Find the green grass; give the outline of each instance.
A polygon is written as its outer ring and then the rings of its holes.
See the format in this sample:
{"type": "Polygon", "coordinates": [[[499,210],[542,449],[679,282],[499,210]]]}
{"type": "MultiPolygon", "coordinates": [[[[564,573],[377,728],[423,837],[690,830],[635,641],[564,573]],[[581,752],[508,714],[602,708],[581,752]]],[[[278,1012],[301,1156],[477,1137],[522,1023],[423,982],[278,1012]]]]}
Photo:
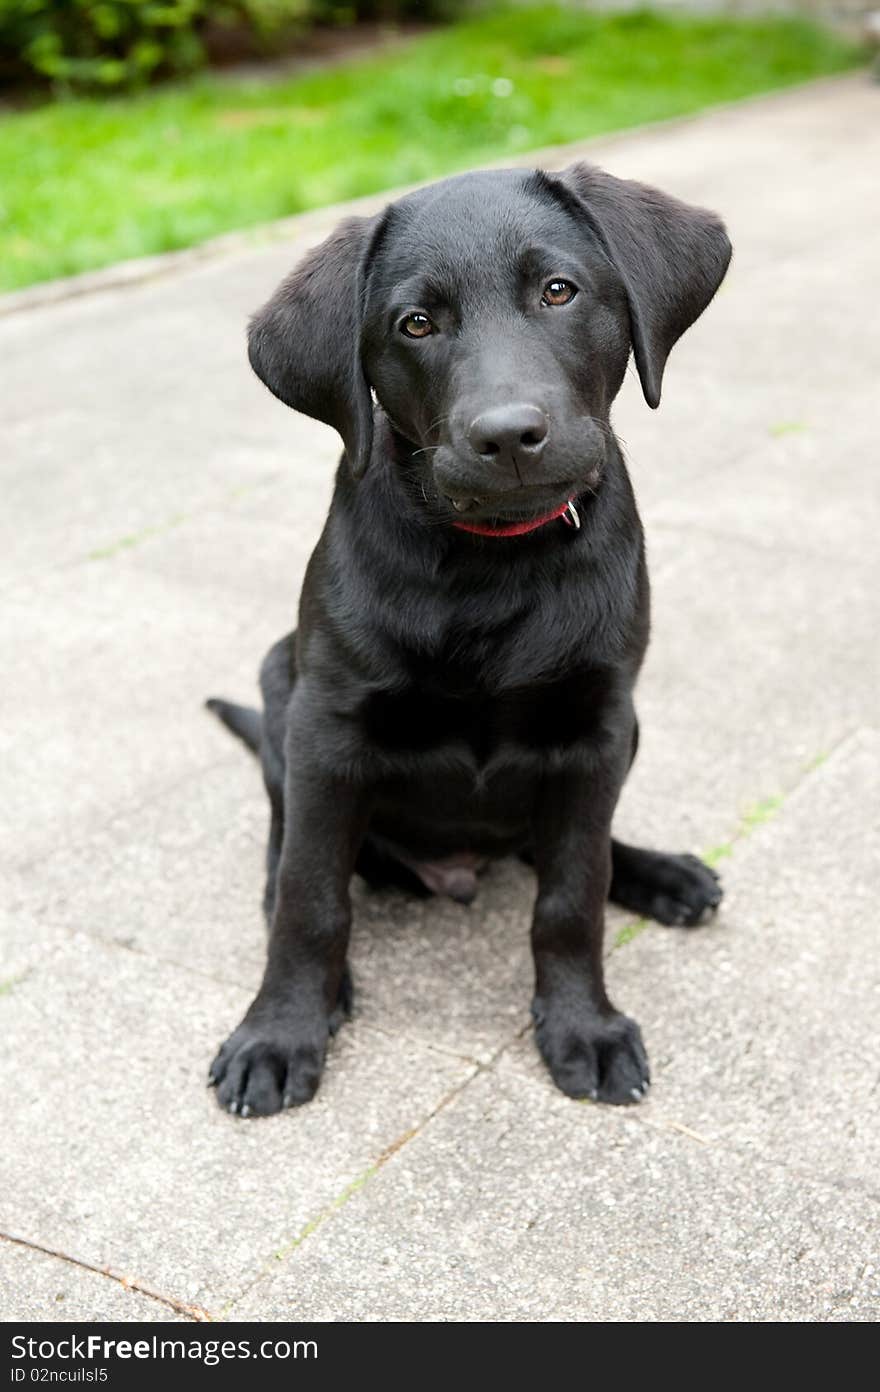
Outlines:
{"type": "Polygon", "coordinates": [[[15,988],[25,980],[28,974],[27,972],[23,972],[15,976],[0,980],[0,997],[10,994],[15,988]]]}
{"type": "MultiPolygon", "coordinates": [[[[767,798],[747,808],[741,815],[738,825],[734,828],[729,840],[712,847],[702,853],[702,858],[706,864],[713,868],[723,860],[733,855],[734,843],[747,839],[755,831],[773,818],[781,809],[785,801],[784,794],[767,798]]],[[[824,761],[825,755],[820,755],[804,767],[806,773],[817,767],[824,761]]]]}
{"type": "Polygon", "coordinates": [[[642,918],[625,925],[619,930],[614,939],[611,951],[615,951],[628,944],[641,934],[649,925],[649,920],[642,918]]]}
{"type": "Polygon", "coordinates": [[[547,6],[478,18],[422,37],[372,60],[351,62],[295,78],[248,81],[210,76],[132,97],[70,100],[0,117],[0,288],[8,289],[134,257],[188,246],[212,235],[539,147],[694,111],[698,108],[844,69],[860,60],[857,48],[801,19],[780,17],[751,20],[662,16],[645,12],[604,16],[547,6]]]}

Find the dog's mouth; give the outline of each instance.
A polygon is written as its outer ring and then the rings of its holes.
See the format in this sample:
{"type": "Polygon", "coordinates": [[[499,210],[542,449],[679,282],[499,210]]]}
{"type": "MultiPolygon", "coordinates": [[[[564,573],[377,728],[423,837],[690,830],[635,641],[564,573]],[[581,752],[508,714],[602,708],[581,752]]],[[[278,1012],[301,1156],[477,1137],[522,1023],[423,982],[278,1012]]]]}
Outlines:
{"type": "Polygon", "coordinates": [[[562,521],[575,530],[580,528],[580,515],[577,503],[578,486],[574,484],[567,486],[561,499],[558,491],[523,489],[501,497],[448,498],[456,515],[450,520],[456,529],[479,535],[497,537],[513,537],[526,535],[555,522],[562,521]],[[519,500],[519,494],[526,495],[519,500]]]}
{"type": "Polygon", "coordinates": [[[479,535],[498,537],[513,537],[525,535],[535,531],[560,518],[575,529],[580,529],[580,518],[573,497],[548,513],[535,517],[516,520],[494,520],[490,523],[470,522],[459,520],[453,522],[453,526],[460,530],[479,535]]]}

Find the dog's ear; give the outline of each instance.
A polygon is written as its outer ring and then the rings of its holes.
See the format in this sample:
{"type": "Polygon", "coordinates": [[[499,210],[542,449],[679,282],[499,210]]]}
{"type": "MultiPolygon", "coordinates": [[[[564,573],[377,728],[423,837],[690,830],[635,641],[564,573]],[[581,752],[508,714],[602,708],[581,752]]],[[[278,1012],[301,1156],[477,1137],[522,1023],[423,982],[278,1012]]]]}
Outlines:
{"type": "Polygon", "coordinates": [[[653,409],[659,405],[664,367],[671,348],[707,307],[725,275],[733,251],[722,221],[712,212],[680,201],[649,186],[637,182],[619,179],[587,163],[576,163],[558,176],[564,188],[575,195],[578,206],[623,280],[628,297],[634,355],[645,399],[653,409]]]}
{"type": "Polygon", "coordinates": [[[377,219],[350,218],[341,223],[331,236],[309,253],[250,322],[248,340],[249,360],[257,376],[287,406],[333,426],[342,437],[348,462],[355,477],[360,478],[369,463],[372,445],[373,418],[370,388],[363,371],[360,354],[361,312],[361,268],[377,219]]]}

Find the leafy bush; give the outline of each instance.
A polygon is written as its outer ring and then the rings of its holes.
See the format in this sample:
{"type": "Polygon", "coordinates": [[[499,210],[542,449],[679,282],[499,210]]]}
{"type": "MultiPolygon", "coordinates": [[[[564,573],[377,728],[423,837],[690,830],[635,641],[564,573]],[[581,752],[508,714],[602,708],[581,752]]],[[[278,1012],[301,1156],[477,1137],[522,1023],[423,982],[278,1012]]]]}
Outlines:
{"type": "Polygon", "coordinates": [[[205,0],[0,0],[0,61],[5,72],[15,77],[27,71],[54,81],[74,85],[110,87],[137,83],[162,67],[181,72],[198,64],[202,55],[197,30],[205,8],[205,0]]]}
{"type": "Polygon", "coordinates": [[[0,79],[36,78],[60,87],[109,89],[139,85],[156,75],[188,72],[204,63],[212,36],[225,29],[237,31],[244,45],[267,51],[313,20],[347,24],[362,19],[391,19],[434,14],[450,8],[449,1],[426,5],[419,0],[0,0],[0,79]]]}

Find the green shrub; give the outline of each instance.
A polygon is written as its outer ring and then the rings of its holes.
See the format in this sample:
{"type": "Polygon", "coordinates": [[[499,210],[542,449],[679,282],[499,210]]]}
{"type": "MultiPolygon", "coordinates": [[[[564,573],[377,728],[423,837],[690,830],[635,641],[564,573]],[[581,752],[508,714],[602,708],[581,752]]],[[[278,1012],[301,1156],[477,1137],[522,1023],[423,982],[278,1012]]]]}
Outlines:
{"type": "Polygon", "coordinates": [[[204,63],[212,36],[226,28],[239,34],[242,47],[267,51],[312,20],[344,24],[363,19],[391,19],[433,14],[450,9],[450,0],[425,4],[420,0],[0,0],[0,80],[38,79],[58,87],[106,89],[141,85],[154,76],[191,71],[204,63]]]}
{"type": "Polygon", "coordinates": [[[5,74],[14,78],[30,72],[54,82],[76,86],[111,87],[136,84],[162,68],[180,72],[196,66],[202,58],[198,29],[205,7],[205,0],[0,0],[0,61],[5,74]]]}

